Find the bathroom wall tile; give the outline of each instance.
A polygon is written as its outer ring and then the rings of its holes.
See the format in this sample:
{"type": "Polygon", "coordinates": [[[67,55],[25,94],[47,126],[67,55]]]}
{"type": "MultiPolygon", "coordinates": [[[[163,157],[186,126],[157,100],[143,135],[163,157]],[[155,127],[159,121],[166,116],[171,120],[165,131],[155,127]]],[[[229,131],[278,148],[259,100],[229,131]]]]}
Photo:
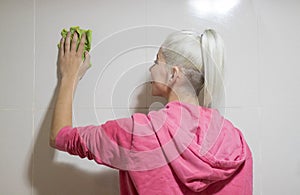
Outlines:
{"type": "MultiPolygon", "coordinates": [[[[92,48],[90,52],[92,66],[81,81],[79,90],[87,96],[80,98],[80,107],[93,107],[92,100],[94,89],[97,83],[97,80],[105,68],[110,62],[131,51],[135,47],[140,47],[144,43],[145,37],[143,29],[145,22],[144,9],[145,5],[144,1],[117,1],[103,2],[99,1],[81,2],[77,2],[76,5],[71,1],[66,1],[62,2],[56,1],[51,2],[43,0],[36,2],[37,9],[36,14],[36,48],[37,54],[36,60],[37,64],[36,71],[36,105],[40,108],[47,108],[49,100],[54,91],[57,81],[57,70],[56,66],[58,49],[57,44],[60,38],[60,31],[64,28],[68,29],[72,26],[79,26],[84,29],[90,29],[93,31],[92,42],[92,48]]],[[[124,64],[129,64],[132,62],[124,62],[124,64]]],[[[138,62],[144,62],[144,59],[138,62]]]]}
{"type": "Polygon", "coordinates": [[[32,105],[33,96],[34,64],[34,15],[33,11],[34,9],[33,2],[28,0],[22,2],[13,0],[14,1],[1,1],[0,12],[1,29],[0,46],[0,52],[1,56],[0,61],[0,87],[1,91],[0,100],[0,109],[5,108],[12,108],[10,109],[23,108],[30,109],[32,105]]]}
{"type": "Polygon", "coordinates": [[[0,180],[1,186],[0,190],[0,194],[31,194],[31,167],[32,165],[29,160],[31,155],[32,143],[32,137],[33,133],[32,128],[32,111],[16,110],[8,110],[0,110],[1,137],[0,146],[0,152],[1,156],[0,167],[1,176],[0,180]]]}
{"type": "Polygon", "coordinates": [[[187,28],[193,27],[194,28],[198,28],[192,25],[196,23],[201,26],[207,23],[205,18],[199,19],[197,13],[195,13],[193,3],[190,1],[181,1],[177,0],[173,1],[163,1],[155,0],[153,1],[147,1],[146,8],[147,8],[146,12],[146,16],[147,24],[152,25],[157,25],[161,26],[165,28],[172,28],[176,29],[187,28]]]}
{"type": "Polygon", "coordinates": [[[148,80],[147,75],[149,73],[148,69],[153,60],[149,64],[147,50],[153,46],[148,44],[147,39],[147,32],[149,28],[147,27],[139,27],[128,29],[118,33],[114,34],[97,45],[93,51],[95,55],[94,56],[101,61],[99,67],[91,68],[84,79],[79,83],[83,85],[78,91],[80,90],[80,94],[78,94],[78,101],[81,104],[76,104],[76,106],[83,107],[122,107],[138,108],[145,107],[146,100],[145,91],[145,85],[148,80]],[[81,97],[86,99],[79,100],[81,97]],[[113,46],[118,45],[118,48],[113,46]]]}
{"type": "Polygon", "coordinates": [[[297,194],[300,190],[299,184],[300,180],[300,159],[299,152],[300,144],[299,140],[300,134],[299,127],[297,123],[300,114],[299,107],[289,106],[284,107],[272,106],[265,106],[262,111],[261,151],[261,176],[262,174],[261,183],[261,194],[297,194]]]}
{"type": "Polygon", "coordinates": [[[145,61],[145,53],[144,49],[138,49],[136,50],[129,51],[119,56],[106,66],[101,74],[99,74],[93,93],[94,93],[94,105],[96,108],[103,107],[124,107],[137,108],[146,106],[146,88],[145,86],[147,82],[146,77],[146,72],[149,66],[145,61]]]}
{"type": "Polygon", "coordinates": [[[259,18],[259,40],[260,66],[259,70],[261,83],[260,90],[261,95],[260,100],[263,105],[280,105],[284,106],[299,105],[300,91],[299,79],[300,69],[298,57],[299,55],[300,45],[296,43],[300,43],[300,28],[296,25],[299,20],[299,1],[291,1],[287,3],[268,1],[254,1],[255,3],[259,18]]]}

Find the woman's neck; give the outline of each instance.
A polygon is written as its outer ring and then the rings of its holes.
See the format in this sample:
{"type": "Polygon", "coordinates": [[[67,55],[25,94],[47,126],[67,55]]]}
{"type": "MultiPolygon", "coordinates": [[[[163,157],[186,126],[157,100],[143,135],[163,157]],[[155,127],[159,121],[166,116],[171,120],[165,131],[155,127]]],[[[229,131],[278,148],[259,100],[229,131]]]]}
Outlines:
{"type": "Polygon", "coordinates": [[[179,94],[179,93],[176,94],[172,91],[169,95],[167,99],[168,101],[169,102],[174,101],[178,101],[187,103],[197,105],[199,105],[199,101],[197,96],[194,95],[189,93],[186,93],[182,94],[184,93],[179,94]]]}

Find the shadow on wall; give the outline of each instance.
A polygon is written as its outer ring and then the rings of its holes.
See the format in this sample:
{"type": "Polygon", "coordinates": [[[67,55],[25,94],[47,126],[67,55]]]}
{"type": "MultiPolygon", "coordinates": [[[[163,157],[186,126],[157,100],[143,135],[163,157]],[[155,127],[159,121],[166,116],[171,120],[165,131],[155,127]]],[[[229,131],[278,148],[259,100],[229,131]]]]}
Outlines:
{"type": "MultiPolygon", "coordinates": [[[[77,168],[71,164],[61,163],[55,162],[53,161],[55,150],[49,146],[49,131],[51,126],[53,110],[48,107],[47,112],[42,120],[39,128],[37,128],[37,135],[28,168],[28,178],[36,195],[51,195],[55,194],[62,195],[83,195],[81,194],[90,195],[94,194],[115,195],[119,195],[119,182],[118,171],[110,170],[94,173],[86,172],[77,168]]],[[[49,105],[53,105],[56,96],[57,96],[58,89],[57,87],[49,105]]],[[[67,152],[66,155],[70,155],[67,152]]]]}

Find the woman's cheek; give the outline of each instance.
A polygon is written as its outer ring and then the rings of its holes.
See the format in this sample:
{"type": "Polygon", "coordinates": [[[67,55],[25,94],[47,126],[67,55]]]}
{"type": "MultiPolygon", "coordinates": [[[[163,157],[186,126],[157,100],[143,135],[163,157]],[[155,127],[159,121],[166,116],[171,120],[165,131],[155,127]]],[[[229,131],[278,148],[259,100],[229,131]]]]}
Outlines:
{"type": "Polygon", "coordinates": [[[157,96],[162,96],[164,93],[166,86],[166,74],[164,70],[162,69],[158,69],[157,67],[153,67],[152,71],[151,72],[152,82],[151,87],[152,85],[152,95],[157,96]]]}

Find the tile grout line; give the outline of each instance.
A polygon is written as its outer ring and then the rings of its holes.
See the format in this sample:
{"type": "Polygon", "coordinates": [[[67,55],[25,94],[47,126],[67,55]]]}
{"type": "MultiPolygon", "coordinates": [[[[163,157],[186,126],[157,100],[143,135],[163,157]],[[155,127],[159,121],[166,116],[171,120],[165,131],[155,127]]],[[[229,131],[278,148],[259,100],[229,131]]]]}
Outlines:
{"type": "MultiPolygon", "coordinates": [[[[260,131],[260,133],[258,141],[258,149],[259,153],[258,162],[258,170],[260,173],[258,176],[258,190],[261,195],[263,193],[262,182],[262,176],[261,172],[262,168],[262,131],[260,131]]],[[[261,63],[261,44],[260,39],[261,41],[261,34],[260,36],[261,30],[261,17],[258,7],[256,12],[257,22],[257,56],[258,54],[257,60],[258,66],[261,67],[260,65],[261,63]]],[[[263,111],[261,91],[261,71],[258,71],[258,92],[259,116],[259,129],[263,128],[262,127],[262,119],[263,111]]]]}
{"type": "Polygon", "coordinates": [[[32,152],[31,157],[33,160],[30,162],[32,162],[31,167],[31,194],[33,195],[34,183],[34,158],[35,153],[34,144],[34,138],[35,132],[34,134],[35,124],[35,91],[36,91],[35,87],[36,65],[36,0],[33,0],[33,85],[32,110],[32,148],[32,152]]]}

